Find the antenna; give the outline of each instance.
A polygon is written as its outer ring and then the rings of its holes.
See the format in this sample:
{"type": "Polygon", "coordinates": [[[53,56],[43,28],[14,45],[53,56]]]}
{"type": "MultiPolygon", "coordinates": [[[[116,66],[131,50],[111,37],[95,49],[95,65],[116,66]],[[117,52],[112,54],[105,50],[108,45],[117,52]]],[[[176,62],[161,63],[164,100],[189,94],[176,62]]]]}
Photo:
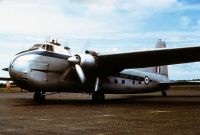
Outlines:
{"type": "Polygon", "coordinates": [[[55,42],[58,43],[58,39],[57,37],[55,42]]]}
{"type": "Polygon", "coordinates": [[[49,36],[47,37],[46,38],[46,43],[50,43],[50,36],[49,36]]]}

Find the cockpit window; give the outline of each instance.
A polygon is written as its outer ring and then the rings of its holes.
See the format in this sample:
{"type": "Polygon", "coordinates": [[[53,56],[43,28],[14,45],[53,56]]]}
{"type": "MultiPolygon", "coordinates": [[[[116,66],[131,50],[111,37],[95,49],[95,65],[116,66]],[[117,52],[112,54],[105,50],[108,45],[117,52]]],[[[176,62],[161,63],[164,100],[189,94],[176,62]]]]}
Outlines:
{"type": "Polygon", "coordinates": [[[49,51],[53,52],[53,46],[52,45],[44,44],[44,46],[43,44],[41,48],[47,51],[49,51]]]}
{"type": "Polygon", "coordinates": [[[46,50],[48,51],[52,51],[53,53],[53,46],[49,45],[46,45],[46,50]]]}
{"type": "Polygon", "coordinates": [[[16,55],[27,52],[39,49],[40,48],[41,48],[47,51],[53,52],[54,50],[52,45],[46,44],[35,44],[34,46],[27,50],[17,53],[16,55]]]}
{"type": "Polygon", "coordinates": [[[27,52],[36,50],[40,48],[42,44],[35,44],[34,46],[27,50],[20,52],[15,55],[17,55],[27,52]]]}
{"type": "Polygon", "coordinates": [[[46,49],[46,45],[42,45],[42,47],[41,48],[45,50],[46,49]]]}
{"type": "Polygon", "coordinates": [[[41,47],[41,44],[36,44],[31,48],[29,49],[36,49],[37,47],[37,49],[41,47]]]}

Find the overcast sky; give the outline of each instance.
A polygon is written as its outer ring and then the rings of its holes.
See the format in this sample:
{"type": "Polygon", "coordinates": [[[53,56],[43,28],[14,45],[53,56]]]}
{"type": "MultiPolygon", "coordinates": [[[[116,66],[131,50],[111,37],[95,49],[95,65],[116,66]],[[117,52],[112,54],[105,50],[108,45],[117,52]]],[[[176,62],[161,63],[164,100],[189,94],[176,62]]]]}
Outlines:
{"type": "MultiPolygon", "coordinates": [[[[8,67],[11,58],[18,52],[30,47],[35,43],[44,42],[49,37],[57,39],[61,42],[63,46],[68,46],[72,49],[73,53],[78,53],[82,52],[86,49],[94,50],[100,52],[108,52],[112,51],[121,52],[149,49],[154,48],[155,44],[159,38],[165,40],[169,48],[175,47],[194,46],[200,45],[200,1],[196,0],[39,0],[0,0],[0,68],[8,67]]],[[[192,63],[188,64],[169,66],[170,79],[195,79],[200,78],[200,63],[192,63]]],[[[0,76],[9,76],[6,72],[0,70],[0,76]]]]}

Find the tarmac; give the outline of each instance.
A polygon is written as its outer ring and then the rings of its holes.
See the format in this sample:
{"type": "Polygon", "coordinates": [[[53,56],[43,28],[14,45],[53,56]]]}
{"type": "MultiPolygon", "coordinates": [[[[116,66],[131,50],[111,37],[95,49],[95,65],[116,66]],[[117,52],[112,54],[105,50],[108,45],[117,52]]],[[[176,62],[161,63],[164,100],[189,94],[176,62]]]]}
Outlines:
{"type": "Polygon", "coordinates": [[[33,93],[10,93],[0,92],[0,134],[17,135],[15,134],[26,135],[31,135],[35,134],[40,135],[46,134],[51,135],[94,135],[128,135],[126,134],[135,135],[200,135],[200,88],[196,87],[195,88],[187,87],[182,87],[177,89],[176,88],[169,89],[167,97],[162,97],[160,93],[150,94],[128,95],[106,95],[106,101],[102,104],[95,104],[91,102],[91,95],[83,94],[73,94],[63,93],[55,95],[51,95],[47,96],[46,101],[42,104],[35,104],[32,98],[33,93]]]}

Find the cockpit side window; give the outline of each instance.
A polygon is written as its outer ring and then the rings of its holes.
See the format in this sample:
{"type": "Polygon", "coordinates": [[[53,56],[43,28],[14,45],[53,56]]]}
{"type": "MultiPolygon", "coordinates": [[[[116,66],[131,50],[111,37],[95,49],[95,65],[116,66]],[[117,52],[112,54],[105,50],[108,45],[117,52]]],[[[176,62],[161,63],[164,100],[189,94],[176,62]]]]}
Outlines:
{"type": "Polygon", "coordinates": [[[46,45],[42,45],[41,49],[42,47],[42,49],[46,50],[46,45]]]}
{"type": "Polygon", "coordinates": [[[44,46],[43,44],[41,48],[47,51],[49,51],[53,52],[53,46],[51,45],[44,44],[44,46]]]}
{"type": "Polygon", "coordinates": [[[53,52],[53,46],[49,45],[46,45],[46,50],[49,51],[53,52]]]}

